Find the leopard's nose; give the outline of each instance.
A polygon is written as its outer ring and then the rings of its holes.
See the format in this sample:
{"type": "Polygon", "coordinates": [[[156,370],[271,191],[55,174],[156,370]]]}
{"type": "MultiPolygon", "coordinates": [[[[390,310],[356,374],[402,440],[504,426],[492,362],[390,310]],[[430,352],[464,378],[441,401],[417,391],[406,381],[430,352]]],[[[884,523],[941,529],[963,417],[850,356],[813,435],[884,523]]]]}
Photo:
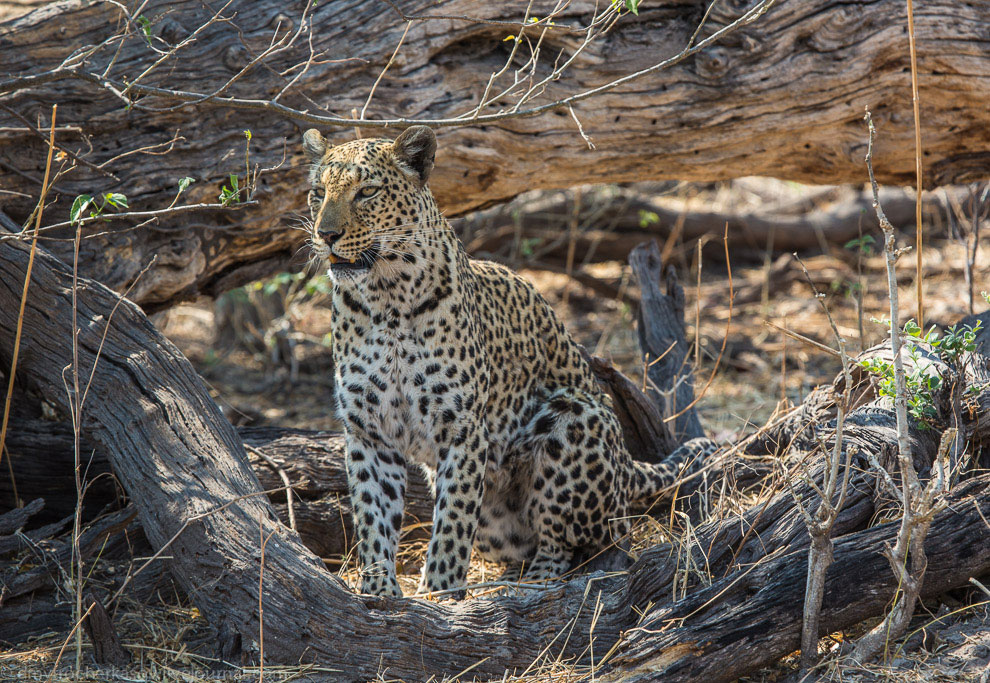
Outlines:
{"type": "Polygon", "coordinates": [[[335,231],[331,231],[320,230],[317,232],[318,236],[329,246],[342,236],[342,232],[335,231]]]}

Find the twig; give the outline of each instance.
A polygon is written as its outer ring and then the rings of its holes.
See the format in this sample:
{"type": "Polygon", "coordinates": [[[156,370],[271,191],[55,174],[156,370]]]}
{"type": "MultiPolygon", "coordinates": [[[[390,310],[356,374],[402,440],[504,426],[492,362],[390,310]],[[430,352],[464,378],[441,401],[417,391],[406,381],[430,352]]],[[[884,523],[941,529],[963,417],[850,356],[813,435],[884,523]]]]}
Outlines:
{"type": "Polygon", "coordinates": [[[701,337],[700,320],[701,296],[702,256],[703,241],[700,238],[697,242],[697,259],[695,317],[694,342],[694,349],[695,371],[700,371],[700,341],[701,337]]]}
{"type": "Polygon", "coordinates": [[[267,537],[264,534],[264,510],[260,508],[259,513],[260,556],[258,595],[259,644],[259,683],[264,683],[264,627],[263,604],[263,584],[265,560],[265,551],[267,543],[274,534],[276,529],[272,530],[267,537]]]}
{"type": "Polygon", "coordinates": [[[118,600],[133,579],[153,562],[161,558],[168,547],[192,524],[207,518],[222,511],[235,504],[247,499],[269,494],[284,490],[283,488],[277,488],[240,495],[208,511],[188,517],[174,534],[151,556],[145,560],[137,570],[129,574],[108,601],[107,606],[118,600]]]}
{"type": "Polygon", "coordinates": [[[89,609],[76,621],[72,629],[63,642],[58,652],[51,672],[46,680],[46,683],[52,683],[56,672],[58,671],[59,664],[66,648],[71,639],[77,633],[80,626],[93,608],[95,603],[90,605],[89,609]]]}
{"type": "Polygon", "coordinates": [[[841,358],[841,353],[826,345],[816,341],[808,337],[790,330],[769,320],[764,320],[764,325],[770,327],[795,340],[813,347],[836,358],[841,358]]]}
{"type": "Polygon", "coordinates": [[[990,590],[982,583],[974,577],[970,577],[969,581],[976,586],[987,595],[990,596],[990,590]]]}
{"type": "MultiPolygon", "coordinates": [[[[812,541],[809,548],[807,578],[803,613],[801,647],[801,670],[809,673],[817,661],[817,647],[820,636],[820,615],[825,585],[825,575],[833,560],[833,542],[831,536],[835,522],[844,505],[848,487],[851,457],[854,450],[852,444],[845,449],[844,470],[841,487],[838,491],[838,500],[834,503],[842,453],[844,421],[849,408],[852,385],[850,362],[846,352],[845,342],[824,299],[824,295],[818,291],[803,261],[794,253],[816,298],[820,304],[827,318],[839,348],[844,384],[842,394],[837,403],[837,413],[833,448],[824,471],[822,490],[818,490],[820,501],[813,519],[805,510],[799,497],[795,495],[795,502],[800,509],[812,541]]],[[[815,489],[814,483],[809,476],[809,481],[815,489]]]]}
{"type": "MultiPolygon", "coordinates": [[[[103,214],[99,216],[81,218],[76,222],[67,221],[45,226],[40,232],[53,231],[77,225],[82,226],[92,223],[115,220],[159,218],[196,211],[217,209],[218,210],[227,210],[240,207],[257,205],[257,201],[247,201],[228,206],[220,203],[210,203],[187,205],[155,210],[103,214]]],[[[24,239],[19,235],[0,235],[0,239],[24,239]]]]}
{"type": "Polygon", "coordinates": [[[409,30],[412,25],[412,21],[408,21],[395,49],[385,66],[379,74],[371,88],[367,99],[360,112],[359,119],[364,120],[366,111],[372,100],[375,92],[380,82],[395,60],[409,30]]]}
{"type": "MultiPolygon", "coordinates": [[[[81,468],[81,419],[82,403],[80,393],[79,371],[78,314],[79,257],[82,226],[77,224],[74,235],[73,250],[71,301],[72,308],[71,325],[72,377],[72,389],[69,398],[73,435],[73,449],[74,481],[76,489],[76,504],[73,518],[72,551],[74,558],[71,568],[75,570],[75,613],[81,621],[83,593],[83,559],[79,543],[82,522],[84,490],[81,468]]],[[[82,645],[82,632],[77,630],[76,651],[76,675],[79,676],[81,669],[82,645]]]]}
{"type": "Polygon", "coordinates": [[[574,190],[572,216],[569,224],[567,253],[565,266],[568,281],[564,288],[562,295],[561,310],[565,310],[568,305],[571,286],[572,285],[577,235],[580,219],[580,213],[583,195],[582,189],[579,187],[574,190]]]}
{"type": "Polygon", "coordinates": [[[287,474],[277,463],[261,450],[255,447],[245,444],[245,449],[263,459],[279,476],[285,486],[289,525],[294,532],[297,531],[296,520],[294,513],[294,496],[292,486],[287,474]]]}
{"type": "Polygon", "coordinates": [[[941,466],[956,436],[956,428],[950,428],[943,433],[936,458],[937,473],[922,489],[913,461],[908,434],[906,385],[899,326],[898,294],[895,267],[898,254],[894,230],[879,204],[878,189],[872,163],[872,155],[875,131],[871,115],[868,109],[865,116],[869,132],[869,141],[866,161],[874,197],[874,207],[886,240],[884,245],[890,302],[890,333],[895,379],[895,411],[897,424],[898,458],[901,479],[900,492],[903,508],[899,530],[893,548],[888,547],[885,552],[898,583],[893,605],[883,621],[858,640],[848,659],[858,663],[866,662],[881,652],[890,640],[900,637],[907,628],[919,595],[927,563],[924,548],[925,539],[934,514],[943,503],[935,499],[946,490],[948,477],[943,476],[941,466]]]}

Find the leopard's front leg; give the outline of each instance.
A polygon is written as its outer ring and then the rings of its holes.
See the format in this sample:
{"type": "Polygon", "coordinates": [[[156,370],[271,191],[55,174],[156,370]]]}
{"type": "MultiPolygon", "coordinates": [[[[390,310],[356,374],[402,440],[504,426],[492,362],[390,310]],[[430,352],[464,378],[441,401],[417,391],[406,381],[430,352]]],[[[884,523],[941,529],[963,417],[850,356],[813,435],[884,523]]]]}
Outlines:
{"type": "Polygon", "coordinates": [[[487,434],[481,419],[472,415],[447,429],[450,439],[439,444],[435,487],[436,497],[433,520],[433,530],[418,592],[424,592],[453,589],[465,585],[483,497],[488,445],[487,434]]]}
{"type": "Polygon", "coordinates": [[[399,532],[403,517],[407,470],[404,458],[398,451],[386,447],[364,434],[348,430],[346,436],[346,463],[356,537],[358,562],[361,568],[361,593],[402,597],[402,592],[396,577],[395,564],[399,532]]]}

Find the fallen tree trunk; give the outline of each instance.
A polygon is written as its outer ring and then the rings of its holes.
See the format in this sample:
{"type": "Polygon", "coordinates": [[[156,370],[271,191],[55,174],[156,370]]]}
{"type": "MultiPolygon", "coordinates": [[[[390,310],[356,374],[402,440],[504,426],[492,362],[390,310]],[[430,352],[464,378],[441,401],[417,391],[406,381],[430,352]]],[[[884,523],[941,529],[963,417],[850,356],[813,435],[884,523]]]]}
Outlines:
{"type": "MultiPolygon", "coordinates": [[[[367,118],[443,119],[471,111],[489,78],[507,63],[524,11],[516,3],[460,0],[401,2],[406,15],[444,17],[408,20],[383,4],[319,2],[303,28],[301,9],[270,0],[236,2],[195,36],[213,15],[209,6],[190,0],[149,2],[129,21],[115,3],[75,0],[50,5],[0,25],[2,115],[0,173],[4,209],[18,225],[32,212],[44,169],[45,127],[52,103],[59,103],[57,143],[79,167],[56,182],[46,223],[66,222],[75,195],[122,191],[136,210],[159,210],[172,204],[180,177],[195,178],[179,204],[203,202],[214,206],[153,218],[136,232],[133,222],[95,223],[87,232],[105,235],[84,241],[82,272],[121,292],[157,254],[158,260],[132,289],[132,298],[150,311],[199,294],[211,295],[286,268],[300,240],[284,217],[305,210],[305,181],[298,139],[309,123],[271,109],[233,108],[207,96],[272,100],[298,110],[356,118],[368,103],[367,118]],[[244,168],[245,129],[252,130],[251,159],[267,171],[252,195],[257,204],[233,211],[216,206],[221,187],[244,168]],[[180,102],[139,89],[142,85],[204,94],[199,103],[180,102]],[[253,62],[279,36],[304,28],[294,46],[253,62]],[[62,65],[82,45],[103,46],[81,63],[62,65]],[[137,90],[121,97],[101,85],[104,71],[119,93],[140,77],[137,90]],[[162,53],[190,38],[172,57],[162,53]],[[128,38],[103,44],[121,30],[128,38]]],[[[565,187],[602,179],[616,182],[652,179],[711,180],[758,174],[819,183],[861,182],[865,135],[858,119],[870,104],[882,138],[875,165],[881,182],[914,183],[914,139],[902,1],[884,0],[853,6],[835,0],[777,3],[768,13],[693,57],[571,107],[594,148],[587,146],[566,106],[540,116],[443,129],[432,185],[441,206],[451,217],[534,188],[565,187]]],[[[916,13],[920,98],[925,129],[926,187],[984,177],[990,164],[990,114],[984,104],[990,78],[990,41],[982,29],[990,3],[937,0],[916,13]]],[[[606,36],[577,51],[596,2],[565,3],[544,39],[537,77],[547,75],[559,50],[576,61],[536,99],[540,103],[587,90],[669,58],[689,42],[709,3],[651,3],[617,21],[606,36]]],[[[704,38],[742,15],[737,4],[715,4],[698,38],[704,38]]],[[[333,130],[334,142],[353,138],[351,127],[333,130]]],[[[50,243],[56,254],[67,260],[71,244],[50,243]]],[[[511,69],[494,83],[494,92],[512,83],[511,69]]],[[[535,41],[539,27],[525,31],[535,41]]]]}
{"type": "MultiPolygon", "coordinates": [[[[667,603],[650,611],[635,627],[626,632],[600,679],[611,681],[730,681],[759,669],[800,648],[803,599],[807,577],[807,551],[800,548],[733,573],[675,604],[667,603]]],[[[884,612],[898,587],[884,552],[896,536],[897,522],[890,522],[835,539],[834,560],[826,576],[821,624],[822,633],[834,633],[884,612]]],[[[928,562],[920,597],[929,599],[967,582],[969,577],[985,573],[990,565],[990,529],[982,517],[990,507],[990,496],[986,496],[990,475],[983,474],[956,487],[945,502],[957,512],[943,511],[935,516],[924,546],[928,562]]]]}
{"type": "MultiPolygon", "coordinates": [[[[729,247],[764,254],[767,250],[786,253],[820,248],[823,244],[840,246],[862,234],[876,233],[879,227],[872,209],[872,192],[836,187],[828,206],[808,206],[794,214],[784,207],[766,206],[757,211],[723,212],[675,206],[634,189],[602,188],[588,192],[551,193],[528,201],[520,200],[477,212],[455,223],[466,236],[468,248],[472,253],[504,255],[506,246],[528,239],[535,258],[556,263],[566,262],[569,247],[569,227],[576,222],[575,249],[581,261],[593,262],[623,260],[635,245],[652,238],[665,240],[671,236],[689,243],[710,235],[713,255],[722,256],[721,240],[717,239],[728,225],[729,247]]],[[[889,219],[903,231],[913,227],[915,220],[915,196],[899,188],[884,188],[880,191],[881,203],[889,219]]],[[[926,197],[924,209],[928,212],[945,210],[938,198],[926,197]]]]}

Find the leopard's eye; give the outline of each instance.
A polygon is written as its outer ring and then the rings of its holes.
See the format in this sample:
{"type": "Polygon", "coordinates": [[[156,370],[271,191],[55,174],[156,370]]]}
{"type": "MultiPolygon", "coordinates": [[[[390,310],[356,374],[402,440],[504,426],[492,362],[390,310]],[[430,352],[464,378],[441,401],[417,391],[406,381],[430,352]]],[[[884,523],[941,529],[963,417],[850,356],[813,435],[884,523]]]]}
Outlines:
{"type": "Polygon", "coordinates": [[[375,186],[367,186],[360,189],[358,193],[359,197],[365,199],[372,197],[378,193],[381,187],[375,186]]]}

